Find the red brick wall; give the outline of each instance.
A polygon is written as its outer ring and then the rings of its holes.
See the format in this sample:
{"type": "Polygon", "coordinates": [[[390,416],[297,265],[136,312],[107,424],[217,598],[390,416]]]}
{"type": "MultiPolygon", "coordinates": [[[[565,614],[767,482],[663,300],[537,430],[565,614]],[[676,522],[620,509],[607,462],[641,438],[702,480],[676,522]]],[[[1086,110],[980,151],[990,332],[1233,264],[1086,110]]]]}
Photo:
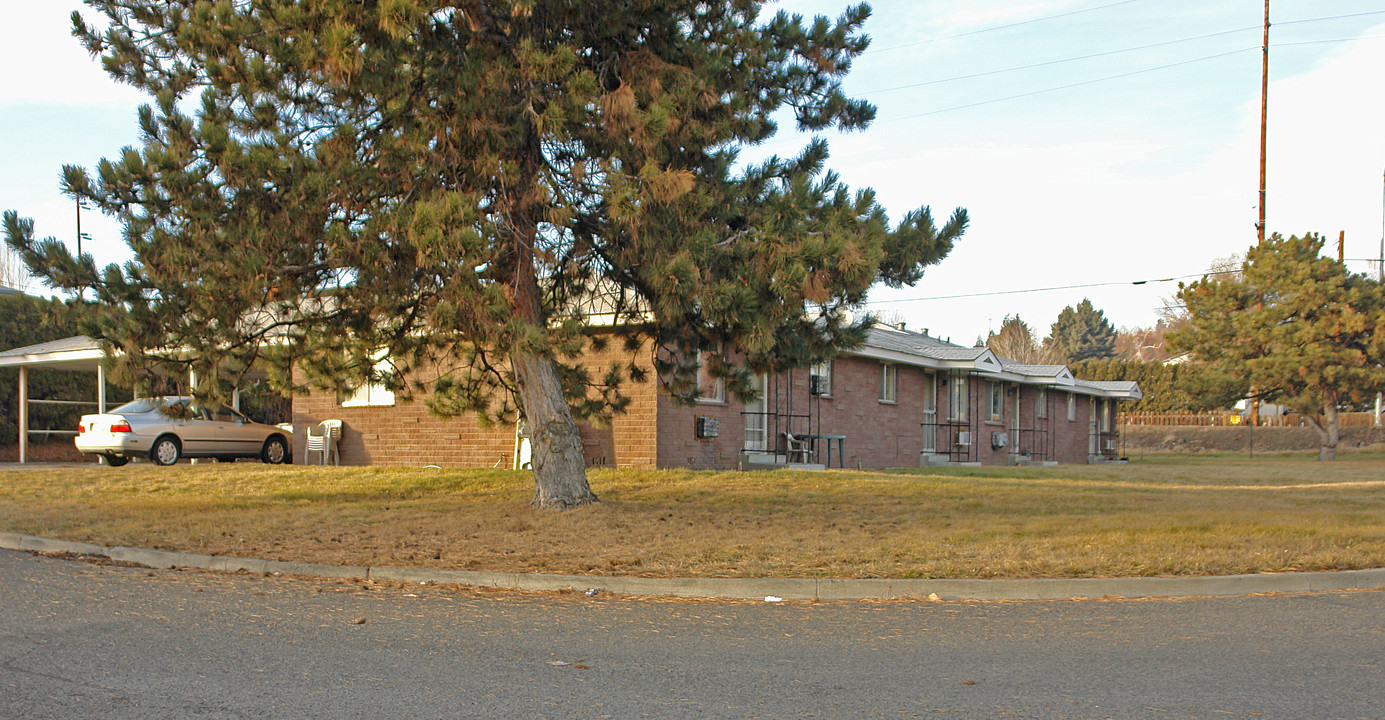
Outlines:
{"type": "Polygon", "coordinates": [[[1076,414],[1074,420],[1068,421],[1067,406],[1069,393],[1061,391],[1051,391],[1053,402],[1051,409],[1055,456],[1051,459],[1061,463],[1073,463],[1084,464],[1088,462],[1089,424],[1091,397],[1083,395],[1076,395],[1076,414]]]}
{"type": "MultiPolygon", "coordinates": [[[[845,435],[843,459],[833,445],[833,466],[876,468],[918,466],[922,448],[925,386],[935,385],[938,420],[948,419],[948,373],[897,364],[895,403],[879,401],[880,362],[870,359],[844,356],[833,361],[831,395],[810,401],[807,369],[796,370],[771,382],[770,410],[794,414],[811,416],[784,419],[768,428],[770,449],[782,447],[782,432],[845,435]]],[[[423,396],[388,407],[341,407],[333,394],[317,393],[294,399],[295,457],[302,463],[307,426],[332,417],[345,421],[340,448],[343,465],[436,465],[450,467],[510,467],[513,461],[514,429],[512,425],[483,429],[473,416],[439,419],[427,411],[423,396]]],[[[600,426],[580,424],[588,465],[641,469],[674,468],[729,470],[737,467],[745,439],[744,405],[735,401],[698,403],[695,407],[681,407],[660,391],[651,372],[646,383],[628,383],[622,390],[632,400],[625,413],[600,426]],[[720,423],[718,438],[698,440],[695,429],[697,416],[715,417],[720,423]]],[[[1007,385],[1002,421],[990,422],[986,380],[969,377],[968,425],[974,436],[970,459],[985,464],[1008,464],[1016,443],[1031,444],[1042,440],[1043,434],[1014,433],[1015,394],[1019,392],[1021,429],[1048,428],[1049,459],[1065,463],[1087,463],[1090,397],[1077,395],[1076,420],[1067,421],[1067,392],[1048,391],[1048,420],[1034,418],[1035,387],[1007,385]],[[1010,434],[1007,448],[991,448],[994,431],[1010,434]]],[[[630,362],[631,354],[612,342],[612,348],[589,355],[593,370],[604,370],[611,361],[630,362]]],[[[651,349],[647,346],[635,353],[636,362],[651,368],[651,349]]],[[[946,431],[938,429],[939,450],[946,449],[946,431]]],[[[820,440],[818,461],[827,460],[820,440]]]]}
{"type": "Polygon", "coordinates": [[[294,450],[296,462],[304,462],[307,427],[327,419],[343,420],[342,436],[338,444],[342,465],[386,465],[462,467],[512,467],[515,426],[506,425],[483,429],[474,416],[469,415],[448,419],[438,418],[429,412],[421,395],[410,402],[398,401],[392,406],[358,407],[341,407],[335,393],[316,392],[293,399],[294,450]]]}
{"type": "Polygon", "coordinates": [[[844,443],[846,465],[851,468],[918,467],[923,444],[924,401],[926,384],[938,382],[936,374],[914,366],[896,365],[896,394],[894,403],[880,401],[881,363],[875,360],[855,357],[839,357],[833,361],[831,397],[821,398],[821,434],[846,435],[844,443]]]}
{"type": "MultiPolygon", "coordinates": [[[[782,447],[783,433],[843,435],[844,459],[837,456],[837,445],[833,445],[833,467],[843,462],[848,467],[882,468],[918,465],[922,444],[923,403],[925,383],[937,382],[937,375],[913,366],[896,366],[896,402],[890,403],[879,401],[880,362],[868,359],[849,357],[833,361],[831,395],[811,401],[808,390],[809,373],[805,368],[793,371],[770,381],[768,410],[782,415],[777,427],[772,420],[767,430],[770,448],[782,447]]],[[[730,469],[735,468],[745,442],[744,404],[729,399],[725,402],[702,402],[691,408],[678,406],[662,393],[659,398],[659,466],[701,469],[730,469]],[[697,416],[708,416],[720,421],[720,435],[714,439],[696,439],[695,424],[697,416]]],[[[819,441],[819,462],[826,461],[825,441],[819,441]]]]}
{"type": "MultiPolygon", "coordinates": [[[[431,414],[426,407],[426,394],[417,394],[411,402],[397,401],[394,406],[342,407],[333,393],[317,392],[293,399],[295,460],[302,463],[307,427],[327,419],[339,419],[345,422],[339,448],[343,465],[436,465],[447,467],[513,467],[515,430],[512,424],[484,429],[472,414],[444,420],[431,414]]],[[[601,426],[579,423],[588,465],[639,468],[655,467],[655,382],[629,383],[622,389],[632,398],[628,412],[601,426]]],[[[612,343],[612,348],[589,355],[594,372],[602,372],[614,360],[629,362],[631,354],[612,343]]],[[[648,367],[647,351],[636,355],[648,367]]]]}

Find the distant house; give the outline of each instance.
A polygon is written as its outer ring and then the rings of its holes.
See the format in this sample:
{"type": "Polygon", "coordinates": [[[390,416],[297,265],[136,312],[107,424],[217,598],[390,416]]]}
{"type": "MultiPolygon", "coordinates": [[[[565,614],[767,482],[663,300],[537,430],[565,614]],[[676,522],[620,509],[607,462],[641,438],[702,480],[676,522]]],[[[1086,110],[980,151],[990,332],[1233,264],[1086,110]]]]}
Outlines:
{"type": "MultiPolygon", "coordinates": [[[[731,399],[720,385],[704,376],[701,399],[692,408],[678,404],[653,381],[627,386],[630,407],[604,427],[581,427],[588,465],[628,468],[682,468],[724,470],[797,464],[871,468],[950,464],[1092,463],[1117,459],[1119,445],[1115,420],[1117,403],[1142,397],[1135,382],[1092,382],[1075,379],[1066,367],[1024,365],[1001,358],[986,348],[966,348],[902,328],[875,326],[864,345],[820,366],[759,378],[760,398],[747,404],[731,399]]],[[[320,392],[293,399],[296,443],[303,444],[306,427],[328,419],[342,419],[346,426],[338,447],[344,464],[512,467],[524,459],[525,441],[513,426],[484,428],[471,417],[441,419],[431,415],[423,402],[400,403],[385,389],[364,387],[346,397],[320,392]]],[[[613,349],[589,356],[594,368],[630,358],[624,350],[613,349]]],[[[641,351],[645,366],[652,366],[652,347],[641,351]]]]}

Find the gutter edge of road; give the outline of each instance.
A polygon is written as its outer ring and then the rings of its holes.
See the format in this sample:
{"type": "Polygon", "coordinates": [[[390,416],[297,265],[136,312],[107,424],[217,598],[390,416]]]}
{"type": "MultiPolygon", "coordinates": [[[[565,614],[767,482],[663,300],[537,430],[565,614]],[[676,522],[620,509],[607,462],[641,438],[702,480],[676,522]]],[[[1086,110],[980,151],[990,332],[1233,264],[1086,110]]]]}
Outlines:
{"type": "Polygon", "coordinates": [[[1385,589],[1385,568],[1341,571],[1268,573],[1221,576],[1104,578],[979,579],[698,578],[658,578],[520,573],[375,566],[346,566],[209,555],[82,543],[0,531],[0,549],[94,557],[156,569],[182,568],[214,571],[293,575],[335,579],[379,580],[426,584],[452,584],[474,587],[529,591],[579,591],[627,595],[722,599],[978,601],[1170,598],[1385,589]]]}

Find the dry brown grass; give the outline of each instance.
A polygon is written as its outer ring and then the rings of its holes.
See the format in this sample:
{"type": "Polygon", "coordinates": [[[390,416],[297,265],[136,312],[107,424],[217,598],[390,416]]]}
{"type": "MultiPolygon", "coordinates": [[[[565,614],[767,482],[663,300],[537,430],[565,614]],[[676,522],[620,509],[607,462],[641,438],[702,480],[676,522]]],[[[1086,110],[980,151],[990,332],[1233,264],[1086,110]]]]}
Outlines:
{"type": "Polygon", "coordinates": [[[526,473],[392,468],[282,468],[253,464],[39,470],[0,473],[0,530],[90,542],[321,563],[654,576],[1009,577],[1189,575],[1385,567],[1385,456],[1374,453],[1323,465],[1304,458],[1185,457],[1152,459],[1126,466],[1030,468],[957,468],[891,472],[743,473],[592,471],[591,479],[601,504],[556,514],[527,507],[532,482],[526,473]]]}

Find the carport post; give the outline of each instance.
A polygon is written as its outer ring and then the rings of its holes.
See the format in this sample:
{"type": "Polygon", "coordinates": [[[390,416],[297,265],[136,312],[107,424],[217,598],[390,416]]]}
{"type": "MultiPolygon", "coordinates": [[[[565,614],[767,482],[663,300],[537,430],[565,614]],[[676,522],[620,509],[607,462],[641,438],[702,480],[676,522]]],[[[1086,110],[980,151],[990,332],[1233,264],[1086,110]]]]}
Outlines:
{"type": "Polygon", "coordinates": [[[26,464],[27,454],[28,412],[27,379],[27,367],[21,364],[18,369],[19,396],[18,401],[18,409],[19,413],[18,426],[19,454],[19,463],[26,464]]]}
{"type": "MultiPolygon", "coordinates": [[[[197,376],[195,370],[189,369],[189,394],[194,393],[197,382],[197,376]]],[[[199,464],[197,458],[193,458],[189,460],[190,464],[195,465],[199,464]]]]}
{"type": "MultiPolygon", "coordinates": [[[[106,413],[106,396],[104,366],[98,363],[97,368],[97,407],[99,415],[106,413]]],[[[107,464],[104,455],[98,455],[97,464],[102,465],[107,464]]]]}

